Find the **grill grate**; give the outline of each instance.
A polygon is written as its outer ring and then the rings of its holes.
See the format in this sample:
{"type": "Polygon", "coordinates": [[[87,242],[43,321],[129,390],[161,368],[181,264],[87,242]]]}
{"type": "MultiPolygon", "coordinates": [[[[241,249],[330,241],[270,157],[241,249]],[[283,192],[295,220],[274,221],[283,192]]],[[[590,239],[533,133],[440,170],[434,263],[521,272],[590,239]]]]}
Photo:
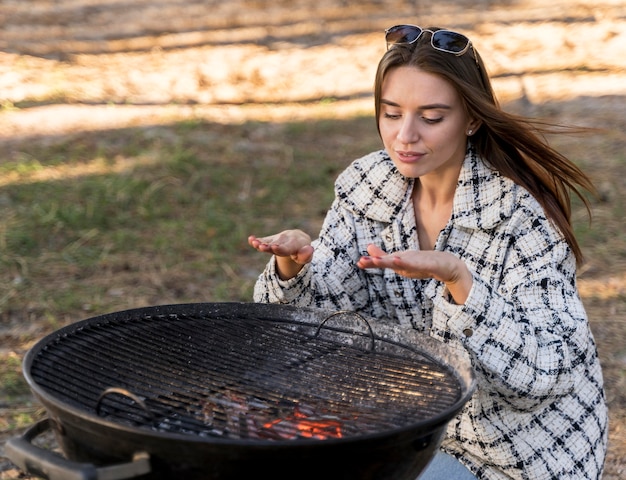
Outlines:
{"type": "Polygon", "coordinates": [[[166,432],[217,438],[274,440],[309,438],[353,437],[404,427],[432,418],[455,404],[460,399],[461,389],[455,373],[414,349],[351,329],[328,327],[294,320],[211,314],[174,314],[129,316],[81,324],[80,328],[65,331],[37,352],[30,367],[30,375],[37,385],[54,398],[81,410],[115,422],[166,432]]]}

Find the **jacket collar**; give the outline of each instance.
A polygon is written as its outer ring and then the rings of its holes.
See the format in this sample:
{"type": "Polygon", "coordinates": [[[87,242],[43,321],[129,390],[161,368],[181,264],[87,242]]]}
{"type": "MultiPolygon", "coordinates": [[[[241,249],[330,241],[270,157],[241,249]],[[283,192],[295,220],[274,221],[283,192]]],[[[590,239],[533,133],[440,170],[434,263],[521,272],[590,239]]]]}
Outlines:
{"type": "Polygon", "coordinates": [[[514,183],[509,179],[503,176],[496,170],[489,167],[483,159],[481,159],[470,144],[459,176],[453,204],[452,220],[456,225],[471,229],[489,229],[493,228],[504,220],[511,217],[516,203],[517,190],[514,183]]]}
{"type": "MultiPolygon", "coordinates": [[[[345,172],[337,179],[336,190],[340,202],[348,209],[373,220],[388,223],[392,222],[406,206],[409,201],[414,181],[401,175],[396,168],[388,154],[383,150],[366,156],[352,164],[355,170],[350,173],[345,172]]],[[[515,203],[516,190],[512,181],[490,168],[477,154],[470,143],[461,169],[453,203],[452,222],[458,226],[471,229],[490,229],[512,215],[515,203]]]]}

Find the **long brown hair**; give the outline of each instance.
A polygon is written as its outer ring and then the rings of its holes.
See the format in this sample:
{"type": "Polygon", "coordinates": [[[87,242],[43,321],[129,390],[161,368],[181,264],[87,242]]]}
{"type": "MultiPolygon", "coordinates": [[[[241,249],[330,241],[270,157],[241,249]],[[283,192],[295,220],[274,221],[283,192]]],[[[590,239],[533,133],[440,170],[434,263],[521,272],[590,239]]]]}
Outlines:
{"type": "MultiPolygon", "coordinates": [[[[481,121],[481,125],[471,140],[480,156],[489,166],[528,190],[544,208],[547,216],[562,233],[573,252],[578,263],[582,263],[583,256],[571,223],[571,192],[575,193],[584,203],[590,216],[590,205],[582,190],[595,193],[595,188],[590,178],[575,164],[548,144],[545,135],[566,131],[568,127],[508,113],[502,110],[497,100],[484,64],[478,53],[472,46],[466,53],[460,56],[435,50],[430,44],[430,33],[424,32],[417,42],[409,45],[394,45],[384,55],[379,63],[375,79],[375,104],[377,124],[380,117],[382,85],[387,73],[394,68],[406,65],[413,66],[423,71],[438,75],[448,81],[458,92],[469,116],[481,121]]],[[[439,29],[430,27],[426,30],[435,31],[439,29]]],[[[572,132],[584,129],[571,128],[572,132]]]]}

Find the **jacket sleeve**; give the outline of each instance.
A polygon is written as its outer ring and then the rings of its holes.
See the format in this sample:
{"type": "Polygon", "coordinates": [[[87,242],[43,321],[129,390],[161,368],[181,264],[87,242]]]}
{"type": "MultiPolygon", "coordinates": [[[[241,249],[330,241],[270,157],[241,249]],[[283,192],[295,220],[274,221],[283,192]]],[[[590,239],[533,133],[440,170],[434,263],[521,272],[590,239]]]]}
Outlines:
{"type": "Polygon", "coordinates": [[[469,352],[478,375],[482,377],[486,386],[514,408],[531,409],[569,393],[574,389],[576,380],[584,372],[591,336],[585,311],[577,291],[575,276],[576,266],[574,257],[566,242],[549,221],[542,217],[525,217],[521,214],[507,223],[507,231],[496,236],[501,244],[499,276],[491,277],[474,272],[474,284],[465,305],[454,305],[448,301],[441,285],[434,299],[433,331],[446,331],[469,352]]]}

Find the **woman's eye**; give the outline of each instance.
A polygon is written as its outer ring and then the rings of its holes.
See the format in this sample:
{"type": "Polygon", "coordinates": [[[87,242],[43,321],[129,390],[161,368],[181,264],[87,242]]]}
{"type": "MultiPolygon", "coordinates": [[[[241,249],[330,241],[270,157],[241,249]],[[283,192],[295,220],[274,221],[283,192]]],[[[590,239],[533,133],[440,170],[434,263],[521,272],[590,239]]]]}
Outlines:
{"type": "Polygon", "coordinates": [[[423,118],[424,122],[428,124],[435,124],[441,122],[443,119],[443,117],[432,118],[424,117],[423,118]]]}
{"type": "Polygon", "coordinates": [[[401,115],[400,114],[384,113],[384,117],[388,119],[397,119],[401,117],[401,115]]]}

